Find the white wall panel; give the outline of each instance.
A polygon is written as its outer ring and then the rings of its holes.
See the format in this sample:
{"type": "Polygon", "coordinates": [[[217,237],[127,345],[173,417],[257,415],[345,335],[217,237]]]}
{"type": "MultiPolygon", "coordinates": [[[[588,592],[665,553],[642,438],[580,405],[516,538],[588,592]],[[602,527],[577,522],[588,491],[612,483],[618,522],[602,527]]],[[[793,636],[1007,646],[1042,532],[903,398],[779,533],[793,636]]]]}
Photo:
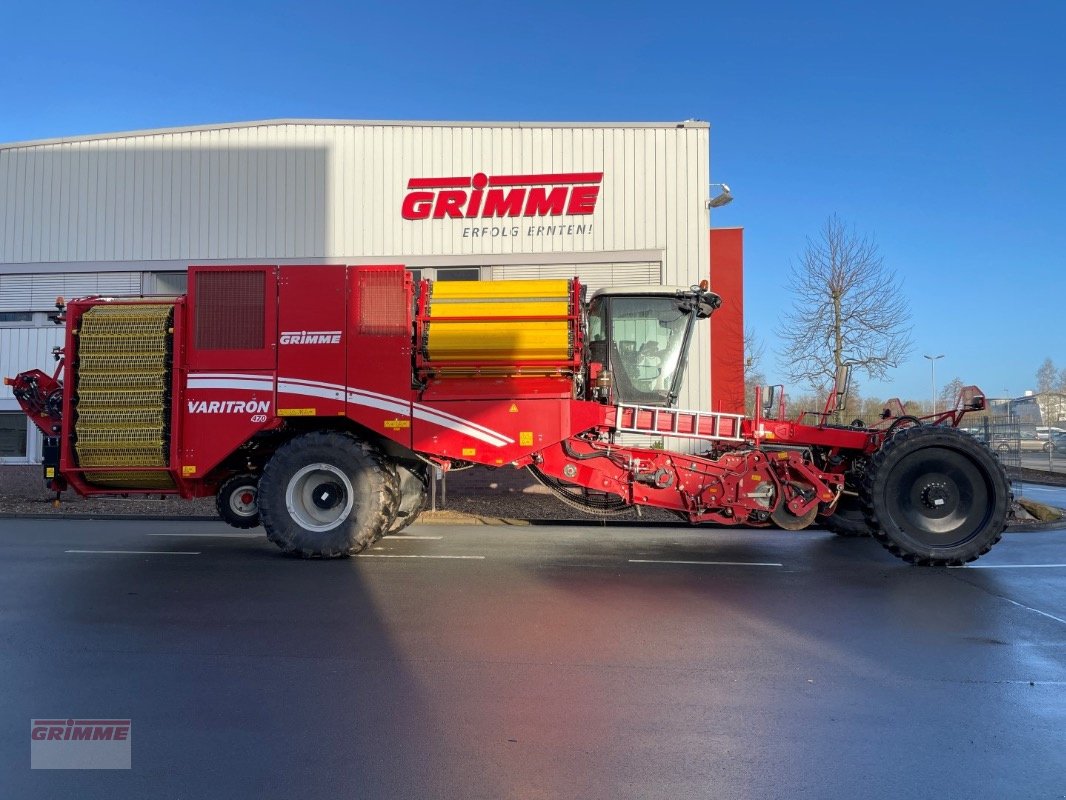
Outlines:
{"type": "MultiPolygon", "coordinates": [[[[56,365],[52,355],[52,347],[62,346],[64,330],[60,325],[46,327],[0,327],[0,376],[11,377],[21,372],[34,368],[51,373],[56,365]]],[[[13,410],[19,408],[9,386],[0,385],[0,410],[13,410]]]]}
{"type": "Polygon", "coordinates": [[[667,260],[694,256],[688,245],[706,236],[707,161],[708,133],[706,126],[592,127],[341,124],[282,124],[278,123],[0,147],[0,263],[187,260],[520,253],[650,249],[667,249],[667,260]],[[568,222],[591,222],[592,233],[474,239],[462,235],[472,220],[403,220],[399,211],[410,177],[470,176],[480,171],[490,174],[604,171],[597,211],[588,218],[563,218],[568,222]]]}

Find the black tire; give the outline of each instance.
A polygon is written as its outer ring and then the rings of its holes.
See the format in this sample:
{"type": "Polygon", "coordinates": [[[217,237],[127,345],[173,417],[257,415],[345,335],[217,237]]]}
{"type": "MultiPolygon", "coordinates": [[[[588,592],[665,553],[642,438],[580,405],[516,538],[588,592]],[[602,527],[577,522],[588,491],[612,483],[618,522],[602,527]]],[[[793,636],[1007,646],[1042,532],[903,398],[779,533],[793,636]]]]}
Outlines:
{"type": "Polygon", "coordinates": [[[394,469],[376,447],[345,433],[320,431],[298,436],[281,446],[266,465],[259,486],[260,514],[269,539],[285,552],[306,557],[336,558],[358,553],[379,538],[391,520],[398,488],[394,469]]]}
{"type": "Polygon", "coordinates": [[[428,485],[428,471],[425,467],[401,465],[396,465],[399,479],[399,502],[397,512],[391,524],[386,531],[386,535],[398,533],[413,523],[427,507],[429,498],[428,485]]]}
{"type": "Polygon", "coordinates": [[[216,507],[222,520],[237,529],[250,529],[260,525],[260,515],[257,501],[259,476],[250,474],[242,474],[230,478],[223,483],[216,494],[216,507]]]}
{"type": "Polygon", "coordinates": [[[389,534],[399,515],[400,506],[402,497],[400,483],[400,474],[398,465],[392,460],[385,457],[384,462],[389,475],[386,488],[385,506],[383,512],[386,518],[386,522],[381,531],[373,537],[374,542],[389,534]]]}
{"type": "Polygon", "coordinates": [[[825,529],[839,536],[853,538],[871,536],[871,531],[863,510],[862,504],[856,495],[842,494],[838,500],[836,509],[833,514],[823,518],[821,522],[825,529]]]}
{"type": "Polygon", "coordinates": [[[887,427],[886,436],[894,436],[898,431],[913,427],[918,427],[922,425],[922,421],[918,418],[912,415],[903,415],[897,418],[887,427]]]}
{"type": "Polygon", "coordinates": [[[985,553],[1001,539],[1011,501],[1010,483],[1001,464],[987,446],[955,428],[929,426],[902,429],[885,441],[880,450],[871,457],[863,488],[864,511],[872,535],[894,554],[911,563],[932,566],[954,566],[972,561],[985,553]]]}

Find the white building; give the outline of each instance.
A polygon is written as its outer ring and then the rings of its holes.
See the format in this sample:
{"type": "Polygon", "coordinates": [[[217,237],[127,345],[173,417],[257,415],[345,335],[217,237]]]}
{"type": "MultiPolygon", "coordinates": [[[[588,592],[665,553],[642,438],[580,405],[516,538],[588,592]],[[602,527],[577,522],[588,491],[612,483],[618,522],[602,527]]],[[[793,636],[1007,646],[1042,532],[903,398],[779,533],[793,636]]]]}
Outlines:
{"type": "MultiPolygon", "coordinates": [[[[709,127],[703,122],[635,124],[392,122],[281,120],[82,137],[0,145],[0,376],[34,367],[49,370],[61,331],[46,320],[57,296],[177,293],[185,290],[185,268],[192,263],[402,263],[435,280],[581,276],[590,287],[627,284],[693,284],[709,275],[709,127]]],[[[17,463],[37,460],[39,445],[6,386],[0,394],[0,460],[17,463]]],[[[681,406],[710,408],[710,338],[700,336],[690,362],[688,385],[681,406]]]]}

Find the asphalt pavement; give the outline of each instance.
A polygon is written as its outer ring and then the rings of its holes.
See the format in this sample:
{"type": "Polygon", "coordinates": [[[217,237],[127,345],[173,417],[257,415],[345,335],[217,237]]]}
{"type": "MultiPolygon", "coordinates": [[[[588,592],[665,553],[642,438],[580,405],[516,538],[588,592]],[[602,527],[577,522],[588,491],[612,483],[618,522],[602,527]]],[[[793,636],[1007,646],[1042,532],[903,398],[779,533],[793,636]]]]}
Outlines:
{"type": "Polygon", "coordinates": [[[241,533],[217,523],[4,519],[0,521],[0,792],[3,798],[671,798],[1062,798],[1066,792],[1066,530],[1009,534],[991,553],[967,568],[932,569],[907,566],[870,540],[844,540],[826,533],[671,528],[414,526],[361,557],[324,563],[283,557],[259,532],[241,533]],[[132,719],[132,769],[125,771],[31,771],[28,721],[44,716],[132,719]]]}

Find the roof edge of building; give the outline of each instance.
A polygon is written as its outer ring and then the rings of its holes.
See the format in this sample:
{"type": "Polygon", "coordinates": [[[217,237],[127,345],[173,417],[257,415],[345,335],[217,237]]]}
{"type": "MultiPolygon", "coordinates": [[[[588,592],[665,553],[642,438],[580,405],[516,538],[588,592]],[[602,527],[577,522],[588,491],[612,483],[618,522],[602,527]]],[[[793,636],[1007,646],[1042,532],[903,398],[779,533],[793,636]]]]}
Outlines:
{"type": "Polygon", "coordinates": [[[0,143],[0,150],[14,149],[109,139],[144,137],[169,134],[273,126],[304,125],[315,126],[388,127],[427,127],[540,128],[587,128],[598,129],[624,128],[632,129],[651,128],[672,129],[683,128],[710,129],[710,123],[693,119],[676,122],[572,122],[550,121],[537,122],[525,121],[435,121],[413,120],[366,120],[299,118],[272,119],[206,124],[126,131],[110,132],[48,138],[7,143],[0,143]]]}

